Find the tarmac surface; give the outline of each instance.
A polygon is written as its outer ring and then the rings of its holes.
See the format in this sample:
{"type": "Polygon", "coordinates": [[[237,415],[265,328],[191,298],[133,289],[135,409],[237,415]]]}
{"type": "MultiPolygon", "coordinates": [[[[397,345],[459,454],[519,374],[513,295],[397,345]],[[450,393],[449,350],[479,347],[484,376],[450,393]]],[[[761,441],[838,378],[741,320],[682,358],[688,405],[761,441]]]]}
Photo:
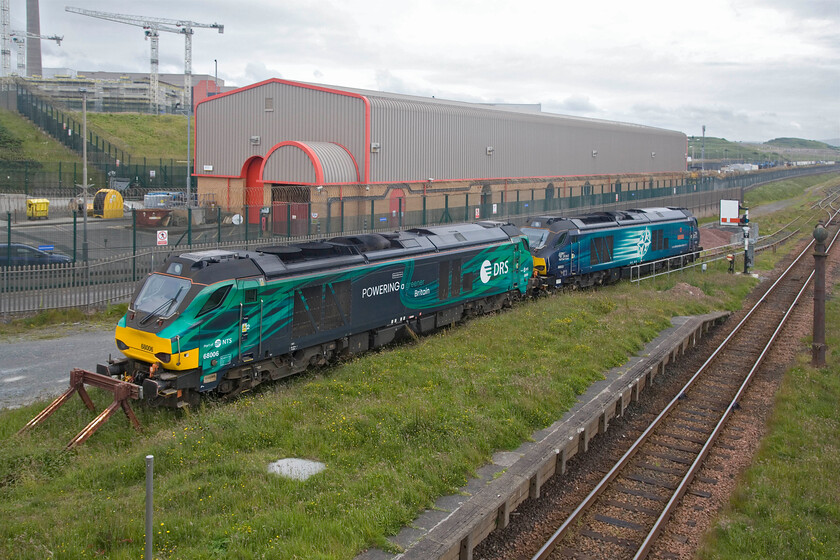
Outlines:
{"type": "Polygon", "coordinates": [[[121,355],[114,344],[114,328],[84,332],[75,332],[58,338],[25,340],[0,343],[0,409],[20,407],[40,399],[54,398],[64,392],[68,386],[71,368],[80,368],[92,371],[96,371],[96,364],[106,362],[110,354],[115,357],[121,355]]]}

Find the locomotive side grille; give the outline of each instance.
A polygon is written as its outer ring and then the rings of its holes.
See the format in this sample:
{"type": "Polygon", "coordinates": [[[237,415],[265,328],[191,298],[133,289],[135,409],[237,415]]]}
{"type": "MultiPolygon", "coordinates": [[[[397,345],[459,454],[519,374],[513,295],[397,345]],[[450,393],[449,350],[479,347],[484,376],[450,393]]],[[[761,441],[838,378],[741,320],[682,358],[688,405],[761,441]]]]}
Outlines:
{"type": "Polygon", "coordinates": [[[322,326],[322,330],[329,330],[349,323],[349,319],[351,311],[351,282],[349,280],[325,285],[324,302],[324,318],[322,326]]]}
{"type": "Polygon", "coordinates": [[[330,330],[350,323],[351,309],[351,283],[348,279],[344,281],[315,286],[311,286],[295,292],[292,332],[292,336],[297,338],[308,336],[320,331],[330,330]]]}
{"type": "Polygon", "coordinates": [[[292,333],[293,337],[301,337],[310,335],[315,333],[321,318],[321,296],[322,286],[311,286],[295,292],[295,299],[293,317],[292,333]]]}

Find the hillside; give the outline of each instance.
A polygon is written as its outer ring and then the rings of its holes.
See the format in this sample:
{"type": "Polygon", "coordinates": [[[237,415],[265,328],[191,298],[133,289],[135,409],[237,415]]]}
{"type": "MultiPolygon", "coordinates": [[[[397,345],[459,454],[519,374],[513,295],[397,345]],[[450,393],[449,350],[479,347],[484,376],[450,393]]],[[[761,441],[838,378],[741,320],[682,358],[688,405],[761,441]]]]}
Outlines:
{"type": "Polygon", "coordinates": [[[767,145],[775,147],[784,148],[822,150],[829,149],[833,149],[833,147],[823,142],[794,138],[777,138],[764,143],[767,145]]]}
{"type": "Polygon", "coordinates": [[[127,113],[92,113],[88,112],[88,128],[131,155],[134,161],[145,157],[152,160],[160,158],[184,162],[187,158],[187,121],[185,116],[177,115],[154,115],[127,113]]]}
{"type": "Polygon", "coordinates": [[[29,161],[42,163],[47,162],[76,162],[81,163],[81,158],[56,140],[42,132],[39,128],[20,116],[18,113],[0,109],[0,161],[29,161]]]}
{"type": "MultiPolygon", "coordinates": [[[[779,138],[763,143],[733,142],[723,138],[705,137],[705,160],[718,160],[732,162],[744,162],[759,163],[765,161],[777,161],[840,160],[840,150],[822,142],[801,139],[787,138],[779,138]]],[[[696,160],[701,160],[701,147],[704,141],[700,136],[688,136],[688,154],[696,160]]]]}
{"type": "MultiPolygon", "coordinates": [[[[145,158],[152,160],[160,159],[184,162],[187,156],[187,124],[185,116],[171,115],[110,114],[88,113],[88,129],[130,154],[135,161],[145,158]]],[[[0,110],[0,161],[26,161],[43,163],[58,162],[81,162],[81,156],[70,150],[14,111],[0,110]]],[[[81,122],[81,115],[76,113],[75,118],[81,122]]]]}

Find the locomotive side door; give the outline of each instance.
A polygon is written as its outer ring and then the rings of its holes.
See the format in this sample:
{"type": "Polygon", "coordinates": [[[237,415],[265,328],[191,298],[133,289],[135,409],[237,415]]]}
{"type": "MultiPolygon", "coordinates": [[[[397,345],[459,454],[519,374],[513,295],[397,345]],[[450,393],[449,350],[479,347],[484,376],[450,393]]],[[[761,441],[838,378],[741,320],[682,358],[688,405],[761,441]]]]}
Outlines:
{"type": "Polygon", "coordinates": [[[570,238],[570,243],[569,247],[570,257],[569,264],[570,274],[574,276],[580,274],[579,258],[580,260],[579,235],[572,235],[570,238]]]}
{"type": "Polygon", "coordinates": [[[263,302],[260,293],[259,284],[253,281],[237,280],[237,286],[239,297],[238,356],[240,362],[246,362],[261,358],[262,353],[263,302]]]}

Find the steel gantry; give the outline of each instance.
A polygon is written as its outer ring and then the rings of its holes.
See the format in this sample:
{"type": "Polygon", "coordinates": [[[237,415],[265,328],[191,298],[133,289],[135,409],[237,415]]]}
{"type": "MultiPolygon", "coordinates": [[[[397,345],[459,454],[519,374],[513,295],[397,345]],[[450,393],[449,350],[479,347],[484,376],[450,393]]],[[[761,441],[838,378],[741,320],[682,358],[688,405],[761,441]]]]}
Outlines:
{"type": "Polygon", "coordinates": [[[159,75],[158,71],[159,59],[158,50],[159,32],[167,32],[181,34],[185,36],[185,69],[183,102],[184,106],[191,109],[192,95],[192,36],[195,28],[216,28],[220,34],[224,32],[224,25],[216,23],[206,24],[185,20],[121,14],[82,9],[67,6],[65,11],[87,16],[140,27],[144,29],[146,38],[151,41],[150,102],[153,112],[158,112],[159,106],[159,75]]]}

